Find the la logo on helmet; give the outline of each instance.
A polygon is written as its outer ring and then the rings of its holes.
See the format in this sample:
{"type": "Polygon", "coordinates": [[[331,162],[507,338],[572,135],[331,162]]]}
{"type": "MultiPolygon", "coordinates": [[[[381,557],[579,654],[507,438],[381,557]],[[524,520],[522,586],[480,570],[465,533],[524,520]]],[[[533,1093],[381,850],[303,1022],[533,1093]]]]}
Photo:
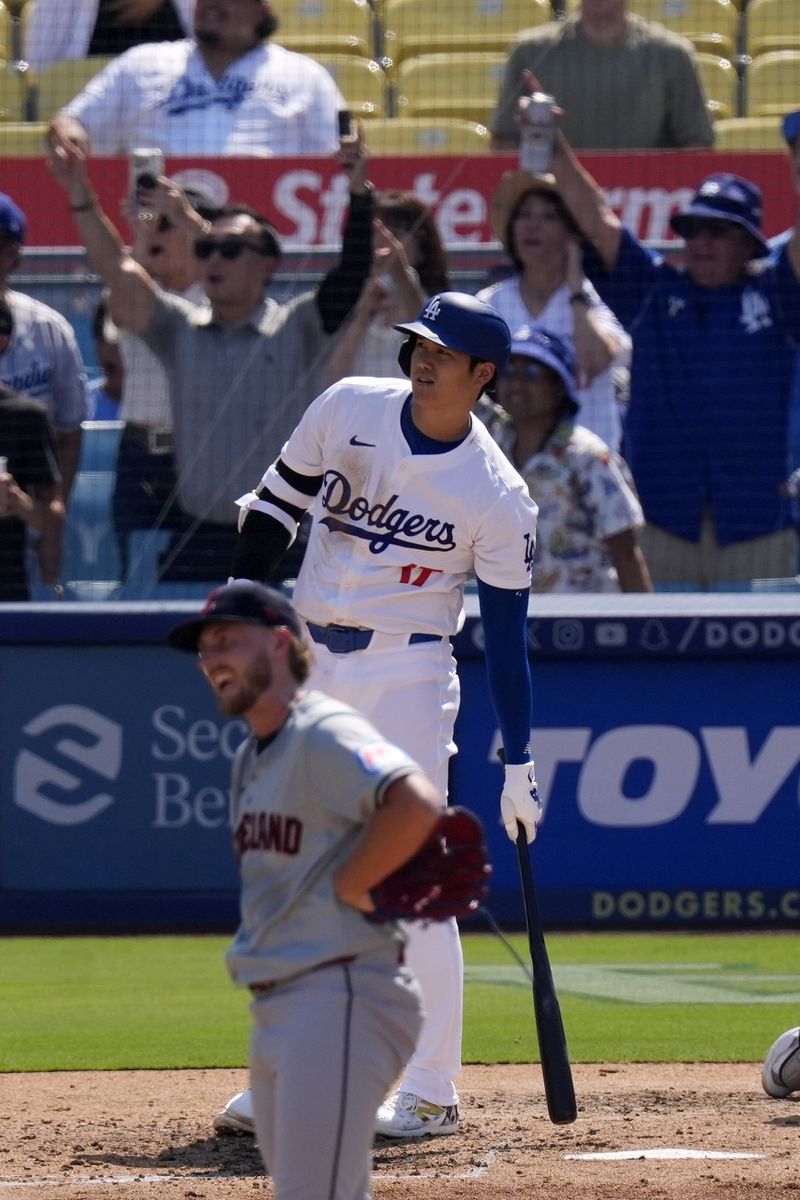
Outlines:
{"type": "Polygon", "coordinates": [[[429,302],[425,308],[422,315],[424,319],[435,321],[440,314],[441,304],[438,297],[433,297],[429,302]]]}

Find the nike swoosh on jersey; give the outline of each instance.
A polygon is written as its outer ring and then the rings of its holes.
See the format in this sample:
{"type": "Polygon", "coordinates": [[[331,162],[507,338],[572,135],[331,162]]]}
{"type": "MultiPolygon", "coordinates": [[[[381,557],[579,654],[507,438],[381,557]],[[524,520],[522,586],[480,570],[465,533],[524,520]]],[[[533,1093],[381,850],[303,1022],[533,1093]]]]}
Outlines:
{"type": "Polygon", "coordinates": [[[350,445],[353,446],[364,447],[368,447],[375,448],[376,444],[374,443],[370,443],[365,441],[359,440],[357,436],[353,435],[350,439],[350,445]]]}

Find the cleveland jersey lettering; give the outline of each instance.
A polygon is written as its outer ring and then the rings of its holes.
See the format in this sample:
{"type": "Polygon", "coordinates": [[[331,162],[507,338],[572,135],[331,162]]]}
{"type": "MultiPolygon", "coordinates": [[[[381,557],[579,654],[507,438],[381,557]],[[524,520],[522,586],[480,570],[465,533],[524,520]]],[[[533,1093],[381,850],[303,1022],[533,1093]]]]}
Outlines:
{"type": "Polygon", "coordinates": [[[294,817],[288,817],[278,813],[256,812],[247,812],[242,815],[237,825],[234,837],[234,843],[237,859],[241,858],[246,851],[266,851],[293,856],[301,849],[303,822],[294,817]]]}

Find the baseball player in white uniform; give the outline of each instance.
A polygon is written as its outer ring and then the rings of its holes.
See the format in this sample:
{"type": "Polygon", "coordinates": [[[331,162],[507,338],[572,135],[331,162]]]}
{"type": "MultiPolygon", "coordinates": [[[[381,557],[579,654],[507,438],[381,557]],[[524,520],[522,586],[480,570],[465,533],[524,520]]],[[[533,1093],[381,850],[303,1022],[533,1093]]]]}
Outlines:
{"type": "Polygon", "coordinates": [[[250,1070],[257,1139],[272,1180],[276,1200],[363,1200],[370,1195],[372,1121],[378,1104],[413,1050],[421,1020],[421,995],[411,972],[403,966],[402,932],[396,923],[378,924],[364,918],[374,907],[369,891],[414,855],[439,820],[440,797],[409,756],[385,740],[364,717],[338,701],[304,688],[312,658],[297,614],[283,594],[251,581],[236,581],[211,593],[201,615],[172,628],[168,640],[180,650],[194,652],[224,714],[245,717],[251,732],[235,756],[231,788],[232,829],[241,877],[241,920],[226,960],[232,979],[253,993],[250,1070]],[[313,1147],[296,1134],[306,1122],[313,1097],[313,1147]]]}
{"type": "MultiPolygon", "coordinates": [[[[477,578],[490,690],[500,726],[506,762],[501,808],[506,831],[516,841],[518,819],[532,841],[541,813],[530,752],[531,686],[525,637],[537,510],[525,484],[471,410],[506,365],[510,346],[509,327],[491,307],[463,293],[446,292],[430,298],[416,322],[396,326],[407,335],[398,359],[410,382],[358,377],[339,380],[313,402],[254,492],[240,499],[240,541],[233,569],[236,576],[263,579],[293,539],[301,515],[310,509],[312,524],[293,599],[316,647],[313,683],[328,694],[355,705],[416,759],[444,797],[459,699],[459,684],[449,639],[463,625],[463,590],[473,571],[477,578]]],[[[377,1111],[376,1131],[391,1138],[455,1133],[459,1119],[456,1081],[460,1073],[463,963],[456,922],[409,927],[408,960],[424,991],[425,1019],[417,1048],[397,1089],[377,1111]]],[[[247,1129],[251,1122],[248,1092],[236,1095],[216,1118],[217,1129],[247,1129]]]]}

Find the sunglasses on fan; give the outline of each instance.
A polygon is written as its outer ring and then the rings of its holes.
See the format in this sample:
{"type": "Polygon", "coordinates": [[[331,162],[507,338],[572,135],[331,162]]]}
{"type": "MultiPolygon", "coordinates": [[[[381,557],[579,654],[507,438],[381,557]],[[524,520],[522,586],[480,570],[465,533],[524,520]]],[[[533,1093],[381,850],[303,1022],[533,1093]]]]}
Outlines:
{"type": "Polygon", "coordinates": [[[237,260],[246,249],[262,256],[268,256],[267,250],[262,246],[242,238],[231,237],[217,239],[213,238],[200,238],[194,244],[194,254],[201,262],[210,259],[214,253],[219,253],[222,258],[229,261],[237,260]]]}
{"type": "Polygon", "coordinates": [[[715,240],[719,240],[729,236],[735,231],[736,225],[723,219],[705,218],[689,218],[682,223],[681,232],[685,240],[689,240],[705,234],[715,240]]]}
{"type": "Polygon", "coordinates": [[[528,359],[523,362],[508,362],[500,373],[502,378],[510,379],[514,378],[532,381],[539,379],[545,379],[555,374],[544,364],[538,361],[528,359]]]}

